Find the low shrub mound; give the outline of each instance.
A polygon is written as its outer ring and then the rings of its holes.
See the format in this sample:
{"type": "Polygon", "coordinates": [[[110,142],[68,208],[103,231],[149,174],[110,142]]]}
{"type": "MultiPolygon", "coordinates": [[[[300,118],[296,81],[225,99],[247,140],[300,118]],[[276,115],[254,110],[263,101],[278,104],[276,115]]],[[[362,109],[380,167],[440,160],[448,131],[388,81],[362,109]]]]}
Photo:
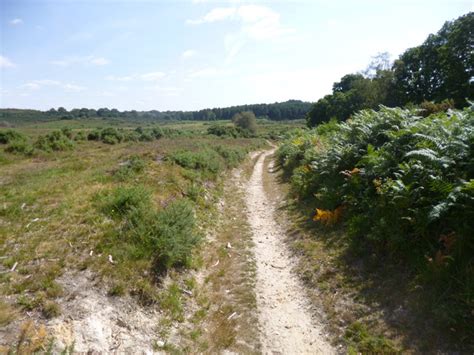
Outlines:
{"type": "Polygon", "coordinates": [[[119,129],[111,127],[101,129],[97,129],[88,133],[87,140],[94,141],[101,141],[104,143],[114,145],[123,142],[140,142],[138,141],[148,142],[165,137],[172,136],[176,136],[175,130],[166,129],[162,129],[158,127],[149,130],[138,127],[134,130],[119,129]]]}
{"type": "Polygon", "coordinates": [[[121,163],[119,168],[114,172],[114,177],[120,181],[124,181],[131,178],[144,171],[146,164],[144,160],[140,156],[133,155],[126,161],[121,163]]]}
{"type": "Polygon", "coordinates": [[[183,167],[184,168],[199,171],[210,177],[214,178],[221,172],[228,168],[236,167],[245,157],[248,152],[246,148],[229,147],[221,145],[219,145],[212,147],[205,146],[196,151],[182,150],[168,154],[167,159],[183,167]]]}
{"type": "Polygon", "coordinates": [[[115,250],[114,254],[120,259],[145,259],[152,260],[153,270],[157,275],[161,275],[170,269],[190,266],[194,248],[200,240],[200,236],[196,231],[193,203],[185,199],[174,200],[163,209],[158,210],[153,206],[150,192],[142,186],[134,186],[132,187],[120,187],[99,196],[99,207],[103,213],[120,222],[115,234],[104,240],[103,248],[111,248],[115,250]]]}
{"type": "Polygon", "coordinates": [[[223,165],[219,155],[216,151],[207,148],[197,151],[193,151],[183,150],[174,152],[168,155],[167,158],[177,164],[185,168],[196,170],[198,170],[212,174],[216,174],[223,169],[223,165]]]}
{"type": "Polygon", "coordinates": [[[464,323],[464,330],[473,325],[474,287],[474,161],[474,111],[470,108],[460,111],[441,112],[425,117],[418,116],[417,111],[383,108],[378,112],[367,110],[356,114],[353,119],[343,123],[330,122],[309,131],[300,131],[285,141],[278,151],[279,162],[291,179],[293,192],[298,197],[312,202],[317,209],[313,220],[329,225],[343,222],[347,228],[352,250],[366,255],[376,255],[381,262],[389,260],[410,265],[414,275],[423,280],[438,306],[432,311],[450,325],[464,323]]]}
{"type": "Polygon", "coordinates": [[[15,142],[21,141],[25,141],[28,139],[25,135],[18,132],[14,130],[8,130],[4,131],[0,131],[0,144],[7,144],[17,141],[15,142]]]}
{"type": "Polygon", "coordinates": [[[207,133],[210,135],[214,135],[219,137],[236,138],[248,138],[253,136],[253,133],[246,129],[244,129],[240,127],[235,126],[217,125],[213,125],[209,127],[208,126],[207,133]]]}
{"type": "Polygon", "coordinates": [[[29,156],[33,154],[34,150],[33,146],[29,143],[27,141],[21,140],[13,140],[5,149],[5,151],[10,153],[14,153],[23,154],[29,156]]]}
{"type": "Polygon", "coordinates": [[[67,134],[63,131],[58,130],[50,133],[44,136],[39,137],[34,144],[34,148],[48,152],[57,151],[61,151],[70,150],[74,148],[74,143],[67,134]]]}

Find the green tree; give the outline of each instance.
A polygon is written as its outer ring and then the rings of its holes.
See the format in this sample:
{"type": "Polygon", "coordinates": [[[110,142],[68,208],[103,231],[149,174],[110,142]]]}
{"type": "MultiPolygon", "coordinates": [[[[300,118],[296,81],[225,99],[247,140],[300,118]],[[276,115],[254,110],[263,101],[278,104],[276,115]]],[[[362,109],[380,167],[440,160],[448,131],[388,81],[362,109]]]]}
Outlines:
{"type": "Polygon", "coordinates": [[[474,99],[474,82],[471,80],[474,76],[474,25],[474,12],[470,12],[454,21],[445,23],[438,33],[430,35],[424,43],[420,46],[409,49],[403,53],[394,65],[394,75],[398,104],[405,104],[409,102],[420,103],[426,100],[439,102],[445,99],[453,99],[457,107],[466,106],[466,99],[474,99]]]}
{"type": "Polygon", "coordinates": [[[237,113],[233,116],[232,121],[236,127],[247,130],[253,134],[255,134],[257,130],[257,123],[255,114],[251,111],[246,111],[238,113],[237,113]]]}

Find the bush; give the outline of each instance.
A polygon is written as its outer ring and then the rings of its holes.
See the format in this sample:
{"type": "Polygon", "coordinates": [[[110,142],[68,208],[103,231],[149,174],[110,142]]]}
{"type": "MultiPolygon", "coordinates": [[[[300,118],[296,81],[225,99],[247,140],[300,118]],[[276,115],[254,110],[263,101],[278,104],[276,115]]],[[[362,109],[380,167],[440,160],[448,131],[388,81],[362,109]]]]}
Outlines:
{"type": "Polygon", "coordinates": [[[137,259],[152,259],[155,272],[160,275],[170,268],[179,267],[186,267],[190,265],[193,249],[201,239],[195,231],[195,220],[193,207],[190,201],[183,199],[174,201],[161,211],[156,211],[152,206],[150,192],[142,187],[120,187],[106,194],[99,196],[101,211],[106,214],[122,222],[117,238],[109,242],[122,251],[122,257],[137,259]],[[120,248],[117,243],[122,244],[120,248]]]}
{"type": "Polygon", "coordinates": [[[213,135],[221,137],[230,137],[235,138],[240,137],[242,133],[241,130],[236,127],[220,125],[214,125],[210,127],[208,127],[207,132],[209,135],[213,135]]]}
{"type": "Polygon", "coordinates": [[[209,149],[204,149],[196,152],[190,151],[177,151],[172,153],[167,156],[167,159],[172,161],[177,164],[185,168],[190,169],[198,170],[215,175],[223,169],[224,167],[222,163],[222,160],[219,155],[215,150],[209,149]]]}
{"type": "Polygon", "coordinates": [[[454,109],[455,107],[454,100],[450,99],[446,99],[439,103],[437,103],[429,101],[425,101],[420,104],[420,108],[423,116],[426,117],[431,115],[431,114],[448,111],[450,109],[454,109]]]}
{"type": "Polygon", "coordinates": [[[195,220],[193,207],[187,200],[182,199],[174,201],[163,210],[158,213],[151,228],[154,236],[153,241],[154,246],[157,251],[154,262],[156,272],[161,273],[172,267],[186,267],[190,266],[192,251],[200,239],[195,232],[195,220]]]}
{"type": "Polygon", "coordinates": [[[238,113],[233,116],[232,121],[235,125],[235,126],[247,131],[251,133],[251,134],[255,134],[257,130],[257,123],[256,118],[254,113],[250,111],[243,111],[245,112],[238,113]]]}
{"type": "Polygon", "coordinates": [[[44,136],[40,136],[34,144],[35,148],[48,152],[55,151],[63,151],[72,149],[74,146],[74,142],[69,138],[61,131],[57,130],[50,133],[44,136]]]}
{"type": "Polygon", "coordinates": [[[102,142],[113,145],[122,142],[124,137],[123,133],[116,129],[111,127],[102,130],[100,135],[101,137],[102,142]]]}
{"type": "Polygon", "coordinates": [[[78,131],[74,137],[74,140],[77,141],[83,141],[87,140],[88,137],[84,131],[79,131],[79,133],[78,131]]]}
{"type": "Polygon", "coordinates": [[[65,136],[70,139],[74,138],[73,137],[73,134],[71,129],[67,127],[65,127],[61,129],[61,131],[63,134],[65,136]]]}
{"type": "Polygon", "coordinates": [[[5,131],[0,131],[0,144],[8,144],[13,142],[14,141],[26,141],[27,139],[25,135],[16,131],[12,130],[7,130],[5,131]]]}
{"type": "Polygon", "coordinates": [[[149,191],[142,186],[135,186],[133,187],[119,187],[109,193],[100,196],[101,202],[101,209],[103,213],[115,218],[124,218],[134,211],[148,208],[151,202],[151,195],[149,191]]]}
{"type": "Polygon", "coordinates": [[[87,140],[94,141],[99,141],[101,138],[101,131],[99,130],[95,130],[93,131],[88,133],[87,138],[87,140]]]}
{"type": "Polygon", "coordinates": [[[214,147],[214,149],[224,160],[227,168],[234,168],[238,166],[238,164],[244,160],[247,154],[247,150],[243,148],[236,148],[225,146],[219,145],[214,147]]]}
{"type": "Polygon", "coordinates": [[[33,147],[28,143],[26,141],[20,140],[13,140],[5,149],[5,151],[11,153],[18,153],[26,155],[32,155],[34,151],[33,147]]]}
{"type": "Polygon", "coordinates": [[[123,134],[123,141],[126,142],[136,142],[140,141],[140,134],[135,131],[129,130],[127,130],[122,132],[123,134]]]}
{"type": "Polygon", "coordinates": [[[470,109],[437,113],[425,118],[416,115],[414,111],[383,108],[378,112],[370,110],[357,113],[352,120],[321,129],[304,132],[290,138],[279,149],[278,158],[281,165],[291,177],[293,191],[298,197],[312,202],[318,208],[314,220],[329,224],[345,220],[352,248],[365,254],[376,254],[384,263],[390,260],[406,263],[433,288],[433,298],[438,297],[437,302],[444,301],[444,307],[438,305],[437,309],[450,309],[451,321],[468,321],[463,315],[474,302],[474,284],[472,276],[472,257],[474,249],[474,112],[470,109]]]}
{"type": "Polygon", "coordinates": [[[154,127],[152,131],[152,135],[157,139],[163,138],[164,134],[163,130],[159,127],[154,127]]]}
{"type": "Polygon", "coordinates": [[[143,141],[148,142],[152,141],[156,138],[149,132],[143,132],[139,137],[139,141],[143,141]]]}

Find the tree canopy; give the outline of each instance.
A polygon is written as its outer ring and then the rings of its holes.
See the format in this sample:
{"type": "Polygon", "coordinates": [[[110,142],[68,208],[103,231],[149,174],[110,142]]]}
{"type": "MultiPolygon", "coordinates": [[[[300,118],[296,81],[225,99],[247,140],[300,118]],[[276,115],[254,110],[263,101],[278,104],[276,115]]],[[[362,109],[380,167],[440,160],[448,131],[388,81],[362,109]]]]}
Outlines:
{"type": "Polygon", "coordinates": [[[368,67],[363,73],[347,74],[333,85],[333,93],[324,97],[316,102],[308,113],[307,120],[309,126],[314,126],[320,123],[329,121],[332,117],[341,121],[347,119],[354,113],[362,109],[377,109],[380,105],[391,106],[404,106],[408,104],[419,104],[425,101],[441,102],[445,100],[452,100],[454,106],[460,108],[466,106],[468,100],[474,100],[474,13],[470,12],[454,21],[446,22],[437,34],[431,34],[422,45],[406,50],[391,66],[387,53],[382,53],[375,57],[368,67]]]}

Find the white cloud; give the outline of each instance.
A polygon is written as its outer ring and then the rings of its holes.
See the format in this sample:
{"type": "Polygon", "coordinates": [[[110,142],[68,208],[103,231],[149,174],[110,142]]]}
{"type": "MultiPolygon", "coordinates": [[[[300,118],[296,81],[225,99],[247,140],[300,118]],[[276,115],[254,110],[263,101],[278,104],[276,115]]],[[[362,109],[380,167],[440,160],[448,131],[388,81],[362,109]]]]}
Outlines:
{"type": "Polygon", "coordinates": [[[186,60],[184,59],[188,59],[196,55],[197,53],[197,51],[190,49],[186,50],[181,54],[181,59],[186,60]]]}
{"type": "Polygon", "coordinates": [[[140,78],[145,81],[155,81],[160,79],[164,77],[165,75],[165,73],[161,72],[151,72],[149,73],[148,73],[140,75],[140,78]]]}
{"type": "Polygon", "coordinates": [[[241,23],[240,31],[225,35],[224,43],[227,53],[227,61],[233,58],[244,46],[249,40],[256,41],[274,40],[295,32],[295,29],[281,25],[280,14],[267,6],[257,5],[241,5],[239,6],[214,8],[201,18],[194,20],[188,20],[187,23],[197,25],[201,24],[227,20],[241,23]]]}
{"type": "Polygon", "coordinates": [[[231,68],[225,67],[221,67],[209,66],[196,70],[189,70],[184,78],[184,82],[189,82],[198,79],[219,79],[232,80],[237,75],[236,71],[231,68]]]}
{"type": "Polygon", "coordinates": [[[223,8],[215,8],[213,9],[204,16],[202,18],[195,20],[187,20],[186,23],[194,25],[206,23],[210,23],[225,20],[234,17],[236,13],[237,9],[234,7],[227,7],[223,8]]]}
{"type": "Polygon", "coordinates": [[[0,68],[12,68],[16,66],[10,59],[4,56],[0,55],[0,68]]]}
{"type": "Polygon", "coordinates": [[[178,96],[182,89],[177,87],[163,87],[158,85],[154,85],[147,88],[148,89],[156,92],[163,95],[168,96],[178,96]]]}
{"type": "Polygon", "coordinates": [[[218,76],[219,72],[216,68],[208,67],[210,68],[205,68],[200,70],[194,71],[189,74],[189,78],[206,78],[218,76]]]}
{"type": "Polygon", "coordinates": [[[49,63],[59,66],[68,66],[72,63],[70,61],[64,60],[54,60],[49,63]]]}
{"type": "Polygon", "coordinates": [[[44,87],[55,87],[60,88],[66,91],[67,92],[79,92],[85,90],[86,88],[81,86],[70,83],[63,83],[59,81],[47,79],[44,79],[40,80],[34,80],[30,82],[24,84],[19,87],[24,88],[30,90],[38,90],[44,87]]]}
{"type": "Polygon", "coordinates": [[[167,75],[163,72],[157,71],[156,72],[152,72],[141,74],[135,74],[123,76],[118,76],[110,75],[105,77],[105,79],[111,81],[128,82],[136,80],[147,81],[156,81],[161,79],[167,75]]]}
{"type": "Polygon", "coordinates": [[[32,82],[28,83],[27,83],[23,85],[22,86],[22,87],[30,90],[36,90],[40,88],[41,86],[39,84],[32,82]]]}
{"type": "Polygon", "coordinates": [[[16,19],[12,19],[9,23],[12,25],[20,25],[24,23],[22,19],[18,18],[14,18],[16,19]]]}
{"type": "Polygon", "coordinates": [[[64,87],[62,88],[69,92],[79,92],[84,90],[87,88],[73,84],[65,84],[61,86],[64,87]]]}
{"type": "Polygon", "coordinates": [[[106,97],[113,97],[116,95],[112,92],[108,91],[102,91],[98,94],[101,96],[106,97]]]}
{"type": "Polygon", "coordinates": [[[106,80],[115,81],[120,81],[125,82],[129,81],[134,80],[135,76],[131,75],[132,76],[118,76],[110,75],[105,77],[106,80]]]}
{"type": "Polygon", "coordinates": [[[74,56],[65,58],[58,60],[54,60],[50,62],[51,64],[64,67],[68,67],[73,65],[77,65],[102,66],[109,64],[110,62],[109,60],[103,57],[97,57],[90,55],[92,56],[74,56]]]}
{"type": "Polygon", "coordinates": [[[110,63],[110,61],[102,57],[97,57],[99,58],[94,58],[90,60],[90,64],[91,63],[95,65],[101,66],[106,65],[110,63]]]}

